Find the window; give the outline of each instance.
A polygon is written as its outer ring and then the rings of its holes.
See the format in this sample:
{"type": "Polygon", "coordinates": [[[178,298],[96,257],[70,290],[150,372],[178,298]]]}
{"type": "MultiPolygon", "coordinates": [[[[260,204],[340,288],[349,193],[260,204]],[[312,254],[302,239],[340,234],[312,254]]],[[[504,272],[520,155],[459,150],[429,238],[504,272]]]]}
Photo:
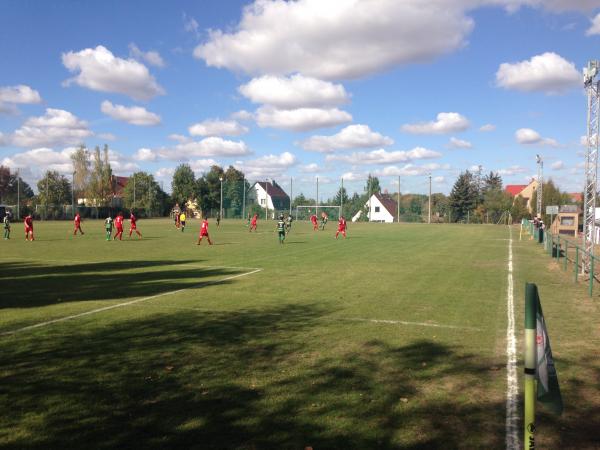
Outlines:
{"type": "Polygon", "coordinates": [[[260,204],[263,205],[265,205],[265,199],[264,198],[260,200],[260,204]]]}
{"type": "Polygon", "coordinates": [[[375,206],[375,212],[378,212],[376,213],[380,212],[380,207],[379,206],[375,206]]]}

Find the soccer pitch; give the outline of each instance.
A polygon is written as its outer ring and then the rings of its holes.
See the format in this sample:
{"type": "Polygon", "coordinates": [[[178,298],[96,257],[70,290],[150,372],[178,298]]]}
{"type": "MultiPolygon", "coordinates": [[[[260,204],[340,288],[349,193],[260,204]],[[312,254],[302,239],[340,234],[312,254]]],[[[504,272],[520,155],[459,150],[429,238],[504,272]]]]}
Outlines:
{"type": "Polygon", "coordinates": [[[84,221],[85,236],[73,237],[70,222],[36,222],[36,242],[24,242],[20,225],[14,224],[12,238],[0,246],[0,448],[154,448],[329,449],[504,448],[506,439],[508,253],[512,241],[519,393],[522,382],[523,293],[525,281],[538,283],[550,334],[566,411],[560,419],[539,411],[538,442],[540,448],[596,448],[598,441],[600,345],[598,296],[592,299],[533,242],[519,239],[519,229],[502,226],[375,224],[349,224],[348,239],[334,239],[335,223],[315,233],[308,222],[294,223],[285,245],[278,245],[274,222],[259,221],[258,232],[250,234],[242,221],[223,221],[219,229],[211,222],[210,231],[214,245],[196,245],[200,221],[190,221],[183,234],[167,219],[139,221],[142,240],[105,241],[102,222],[84,221]]]}

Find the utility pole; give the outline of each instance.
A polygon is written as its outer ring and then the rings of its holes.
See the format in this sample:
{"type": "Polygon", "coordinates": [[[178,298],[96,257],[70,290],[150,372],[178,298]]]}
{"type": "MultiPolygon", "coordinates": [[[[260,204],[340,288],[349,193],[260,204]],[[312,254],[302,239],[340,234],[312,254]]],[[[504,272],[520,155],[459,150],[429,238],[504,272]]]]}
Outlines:
{"type": "Polygon", "coordinates": [[[289,213],[290,218],[292,214],[292,208],[293,190],[293,177],[290,177],[290,194],[289,213]]]}
{"type": "Polygon", "coordinates": [[[542,209],[543,187],[543,161],[539,154],[536,155],[536,160],[538,168],[538,175],[537,179],[538,183],[537,194],[536,211],[537,217],[541,219],[542,209]]]}
{"type": "Polygon", "coordinates": [[[219,219],[223,219],[223,176],[221,176],[219,177],[220,185],[220,202],[219,215],[219,219]]]}
{"type": "Polygon", "coordinates": [[[49,173],[47,170],[46,177],[46,194],[45,203],[44,220],[47,220],[48,206],[48,200],[49,188],[48,190],[49,182],[49,173]]]}
{"type": "Polygon", "coordinates": [[[242,219],[246,218],[245,217],[245,213],[246,197],[245,174],[242,181],[243,187],[242,185],[243,191],[243,196],[242,213],[242,219]]]}
{"type": "Polygon", "coordinates": [[[73,219],[75,216],[75,208],[74,193],[75,189],[74,182],[74,178],[76,171],[73,171],[72,174],[72,213],[73,219]]]}
{"type": "Polygon", "coordinates": [[[20,176],[18,168],[17,171],[17,218],[20,219],[20,176]]]}
{"type": "MultiPolygon", "coordinates": [[[[590,256],[594,254],[595,216],[596,198],[597,192],[598,142],[598,135],[600,127],[600,82],[597,77],[600,66],[600,61],[594,60],[588,62],[588,66],[584,70],[584,86],[588,95],[587,122],[587,147],[585,167],[584,205],[583,244],[582,274],[586,271],[590,272],[592,259],[590,256]]],[[[592,272],[589,277],[593,277],[592,272]]]]}
{"type": "Polygon", "coordinates": [[[133,195],[134,197],[133,202],[132,209],[135,208],[136,200],[136,182],[135,175],[134,173],[132,177],[133,179],[133,195]]]}
{"type": "Polygon", "coordinates": [[[428,222],[430,225],[431,221],[431,207],[432,179],[431,172],[429,175],[429,191],[428,210],[428,222]]]}
{"type": "Polygon", "coordinates": [[[369,221],[370,223],[371,217],[371,180],[372,182],[371,176],[372,175],[368,174],[368,208],[367,221],[369,221]]]}
{"type": "Polygon", "coordinates": [[[265,185],[266,198],[265,199],[265,220],[268,220],[268,186],[269,180],[270,179],[266,178],[265,185]]]}
{"type": "Polygon", "coordinates": [[[343,216],[343,199],[344,191],[343,176],[341,179],[340,198],[340,214],[339,212],[340,217],[343,216]]]}
{"type": "Polygon", "coordinates": [[[401,179],[399,175],[398,177],[398,189],[397,208],[397,222],[400,223],[400,207],[401,191],[400,187],[401,179]]]}

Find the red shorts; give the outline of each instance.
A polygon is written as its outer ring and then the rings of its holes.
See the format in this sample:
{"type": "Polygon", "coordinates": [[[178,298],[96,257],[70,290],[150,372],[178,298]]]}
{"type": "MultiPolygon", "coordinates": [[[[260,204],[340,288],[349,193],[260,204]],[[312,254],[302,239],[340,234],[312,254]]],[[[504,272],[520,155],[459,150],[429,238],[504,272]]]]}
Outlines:
{"type": "Polygon", "coordinates": [[[346,231],[346,228],[344,227],[338,227],[338,232],[342,232],[346,231]]]}
{"type": "Polygon", "coordinates": [[[131,224],[130,227],[131,230],[135,230],[137,229],[137,225],[135,224],[131,224]]]}
{"type": "Polygon", "coordinates": [[[122,227],[118,227],[118,225],[116,228],[117,232],[123,232],[123,228],[122,227]]]}
{"type": "Polygon", "coordinates": [[[201,232],[200,235],[202,237],[206,236],[207,237],[209,236],[208,232],[201,232]]]}
{"type": "Polygon", "coordinates": [[[31,227],[25,226],[25,231],[26,233],[31,232],[33,232],[33,227],[31,227]]]}

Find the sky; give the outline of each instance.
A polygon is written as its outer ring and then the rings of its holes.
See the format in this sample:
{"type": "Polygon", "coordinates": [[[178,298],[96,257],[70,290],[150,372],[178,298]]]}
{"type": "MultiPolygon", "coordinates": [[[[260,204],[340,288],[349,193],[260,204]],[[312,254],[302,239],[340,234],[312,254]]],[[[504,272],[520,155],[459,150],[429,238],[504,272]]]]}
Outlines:
{"type": "Polygon", "coordinates": [[[250,181],[273,179],[289,191],[293,178],[293,194],[315,195],[318,177],[320,198],[333,196],[342,181],[349,192],[362,191],[369,173],[378,176],[383,188],[396,193],[399,183],[402,193],[427,193],[431,174],[434,192],[449,193],[457,176],[465,170],[499,171],[505,184],[527,184],[537,173],[536,154],[544,160],[544,175],[569,192],[582,192],[587,109],[582,72],[588,61],[600,57],[600,0],[302,0],[102,1],[4,0],[0,2],[0,164],[16,169],[32,186],[49,169],[69,175],[72,171],[69,156],[81,142],[89,148],[108,144],[114,174],[125,176],[141,169],[153,174],[168,193],[175,166],[187,162],[199,176],[214,164],[243,170],[250,181]]]}

